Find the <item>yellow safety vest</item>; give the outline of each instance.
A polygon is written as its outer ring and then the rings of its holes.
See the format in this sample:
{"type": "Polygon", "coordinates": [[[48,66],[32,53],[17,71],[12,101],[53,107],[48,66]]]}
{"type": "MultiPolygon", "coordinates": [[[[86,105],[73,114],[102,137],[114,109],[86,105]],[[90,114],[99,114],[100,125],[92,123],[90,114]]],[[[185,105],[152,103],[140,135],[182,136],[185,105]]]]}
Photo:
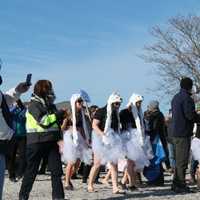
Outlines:
{"type": "Polygon", "coordinates": [[[27,133],[35,133],[35,132],[39,133],[48,132],[59,131],[59,127],[57,123],[55,122],[57,121],[56,116],[55,114],[48,114],[43,117],[40,122],[39,124],[32,115],[27,111],[26,114],[26,127],[27,133]],[[53,125],[49,127],[48,127],[51,123],[53,125]],[[49,128],[44,128],[46,126],[49,128]]]}

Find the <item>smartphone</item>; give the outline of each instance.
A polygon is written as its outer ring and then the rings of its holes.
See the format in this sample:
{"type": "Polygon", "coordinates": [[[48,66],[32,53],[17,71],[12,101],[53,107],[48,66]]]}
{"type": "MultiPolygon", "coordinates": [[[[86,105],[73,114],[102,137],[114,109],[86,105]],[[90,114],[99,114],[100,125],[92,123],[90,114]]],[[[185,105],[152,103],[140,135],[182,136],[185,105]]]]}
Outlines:
{"type": "Polygon", "coordinates": [[[27,86],[31,86],[33,84],[31,82],[32,74],[27,74],[26,78],[26,82],[27,86]]]}

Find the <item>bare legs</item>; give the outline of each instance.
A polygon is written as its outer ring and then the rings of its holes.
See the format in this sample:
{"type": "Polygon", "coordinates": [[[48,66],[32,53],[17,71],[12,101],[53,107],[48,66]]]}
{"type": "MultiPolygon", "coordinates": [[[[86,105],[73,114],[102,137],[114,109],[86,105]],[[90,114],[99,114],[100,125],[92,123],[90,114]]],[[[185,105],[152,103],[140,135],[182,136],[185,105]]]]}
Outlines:
{"type": "Polygon", "coordinates": [[[65,172],[65,181],[64,186],[66,189],[69,188],[74,189],[70,186],[72,186],[71,183],[71,176],[73,175],[74,167],[74,163],[69,162],[66,167],[65,172]]]}
{"type": "MultiPolygon", "coordinates": [[[[98,173],[100,166],[100,161],[96,156],[95,154],[94,156],[94,163],[91,169],[89,177],[88,186],[88,192],[94,192],[94,185],[93,187],[94,181],[98,173]]],[[[110,170],[108,172],[107,177],[108,179],[111,174],[112,181],[113,191],[113,193],[117,193],[119,192],[118,183],[118,178],[117,165],[112,163],[110,163],[110,170]]]]}
{"type": "Polygon", "coordinates": [[[94,162],[92,168],[91,167],[88,183],[88,192],[93,192],[94,190],[94,186],[93,188],[94,181],[99,171],[100,167],[100,161],[96,156],[94,153],[94,162]]]}
{"type": "Polygon", "coordinates": [[[106,175],[102,181],[102,183],[106,185],[107,186],[109,186],[109,182],[108,182],[111,176],[111,169],[109,169],[106,175]]]}
{"type": "Polygon", "coordinates": [[[129,183],[129,187],[135,186],[136,182],[135,184],[136,173],[134,169],[135,165],[134,161],[130,160],[126,161],[128,162],[127,171],[127,176],[129,183]]]}

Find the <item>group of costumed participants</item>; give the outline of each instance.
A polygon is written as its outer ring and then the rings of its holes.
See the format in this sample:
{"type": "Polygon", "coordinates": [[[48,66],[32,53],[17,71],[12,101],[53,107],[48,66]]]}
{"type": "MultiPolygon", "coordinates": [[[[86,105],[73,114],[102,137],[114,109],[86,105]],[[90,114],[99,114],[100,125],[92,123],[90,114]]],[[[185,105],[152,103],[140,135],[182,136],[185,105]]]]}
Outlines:
{"type": "Polygon", "coordinates": [[[118,188],[118,169],[124,172],[124,176],[120,182],[122,184],[128,183],[130,189],[135,189],[135,173],[141,171],[150,164],[149,160],[153,159],[153,154],[149,137],[145,133],[142,106],[143,97],[134,93],[130,98],[126,108],[119,113],[119,109],[122,102],[121,96],[115,92],[110,95],[105,106],[103,108],[99,108],[94,115],[93,120],[90,118],[87,105],[90,101],[90,97],[86,92],[81,90],[80,92],[72,95],[70,103],[71,103],[71,113],[68,113],[62,125],[63,137],[64,142],[61,149],[62,157],[63,162],[67,164],[66,170],[65,189],[73,189],[73,185],[71,181],[71,177],[75,168],[81,161],[87,164],[91,164],[92,166],[89,177],[88,184],[88,192],[95,192],[93,184],[98,173],[101,165],[106,165],[109,170],[107,175],[111,176],[113,191],[113,193],[123,193],[123,191],[118,188]],[[89,123],[91,124],[91,128],[89,128],[89,123]]]}

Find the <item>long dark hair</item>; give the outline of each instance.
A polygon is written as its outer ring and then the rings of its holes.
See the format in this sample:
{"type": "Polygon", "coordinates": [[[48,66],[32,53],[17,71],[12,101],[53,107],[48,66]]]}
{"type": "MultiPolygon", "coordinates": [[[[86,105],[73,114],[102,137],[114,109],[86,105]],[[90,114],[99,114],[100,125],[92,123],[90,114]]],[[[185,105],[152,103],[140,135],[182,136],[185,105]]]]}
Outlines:
{"type": "Polygon", "coordinates": [[[43,98],[45,98],[50,90],[52,90],[52,83],[48,80],[41,80],[37,81],[34,87],[34,94],[35,94],[40,97],[43,98]]]}

